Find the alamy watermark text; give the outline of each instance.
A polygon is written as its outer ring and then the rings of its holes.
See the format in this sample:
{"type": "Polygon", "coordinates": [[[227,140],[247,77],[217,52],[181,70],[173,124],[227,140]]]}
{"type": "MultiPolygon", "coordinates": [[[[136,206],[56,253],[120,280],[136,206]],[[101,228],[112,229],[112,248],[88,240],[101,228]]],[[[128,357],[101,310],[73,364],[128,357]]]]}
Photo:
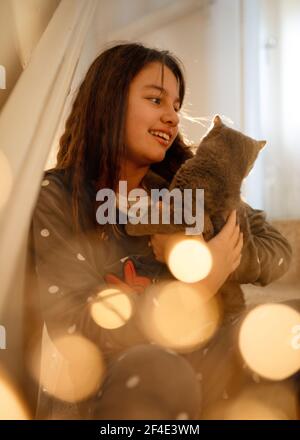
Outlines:
{"type": "Polygon", "coordinates": [[[197,235],[203,233],[204,219],[204,189],[185,189],[182,191],[176,187],[170,191],[166,188],[160,189],[151,189],[149,196],[145,190],[140,188],[133,189],[127,194],[127,181],[119,181],[119,190],[117,194],[111,189],[105,188],[98,191],[96,196],[96,200],[102,202],[98,208],[96,214],[97,222],[102,225],[107,224],[117,224],[117,205],[119,208],[118,224],[130,224],[159,224],[160,220],[160,206],[159,202],[162,202],[161,207],[162,224],[169,224],[173,221],[174,224],[184,224],[186,235],[197,235]],[[129,208],[127,201],[131,202],[129,208]]]}

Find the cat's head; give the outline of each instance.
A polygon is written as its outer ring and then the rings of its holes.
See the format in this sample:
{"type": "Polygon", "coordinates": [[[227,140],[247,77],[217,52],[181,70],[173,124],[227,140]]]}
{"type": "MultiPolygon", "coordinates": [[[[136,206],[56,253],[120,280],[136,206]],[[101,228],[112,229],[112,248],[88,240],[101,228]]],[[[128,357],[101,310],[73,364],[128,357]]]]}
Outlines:
{"type": "Polygon", "coordinates": [[[217,115],[213,118],[212,127],[207,137],[215,140],[216,144],[221,146],[219,147],[223,149],[223,153],[229,154],[232,161],[232,166],[238,169],[242,178],[245,178],[249,173],[253,167],[256,159],[259,153],[265,145],[266,141],[256,140],[238,131],[226,126],[219,115],[217,115]]]}

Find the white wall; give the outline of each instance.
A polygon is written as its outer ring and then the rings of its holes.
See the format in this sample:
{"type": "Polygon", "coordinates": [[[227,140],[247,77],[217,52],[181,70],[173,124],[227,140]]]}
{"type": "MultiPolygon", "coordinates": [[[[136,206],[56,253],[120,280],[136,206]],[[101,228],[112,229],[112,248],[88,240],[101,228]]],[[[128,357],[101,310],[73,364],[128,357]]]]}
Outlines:
{"type": "Polygon", "coordinates": [[[226,8],[222,0],[210,2],[206,2],[195,12],[170,23],[163,27],[145,35],[140,35],[140,40],[148,45],[171,50],[183,61],[186,70],[187,92],[184,108],[187,114],[193,117],[203,117],[209,120],[205,123],[206,127],[183,119],[182,127],[188,138],[197,144],[209,125],[211,118],[216,112],[233,120],[236,127],[241,127],[241,105],[240,30],[240,2],[236,0],[226,0],[226,8]]]}
{"type": "MultiPolygon", "coordinates": [[[[98,42],[102,43],[103,33],[103,29],[108,33],[120,31],[143,18],[161,10],[163,8],[169,8],[179,0],[98,0],[98,10],[96,15],[95,13],[95,21],[99,24],[96,28],[96,38],[98,42]]],[[[189,2],[191,0],[180,0],[181,3],[189,2]]]]}

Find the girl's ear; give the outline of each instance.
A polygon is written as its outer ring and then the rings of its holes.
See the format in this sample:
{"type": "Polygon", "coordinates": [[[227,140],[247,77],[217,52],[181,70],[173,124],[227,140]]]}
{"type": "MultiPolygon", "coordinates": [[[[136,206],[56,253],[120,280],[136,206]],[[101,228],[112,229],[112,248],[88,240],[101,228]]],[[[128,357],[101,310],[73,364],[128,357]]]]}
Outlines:
{"type": "Polygon", "coordinates": [[[221,119],[219,115],[216,115],[213,120],[213,123],[214,127],[218,127],[222,125],[223,124],[221,119]]]}

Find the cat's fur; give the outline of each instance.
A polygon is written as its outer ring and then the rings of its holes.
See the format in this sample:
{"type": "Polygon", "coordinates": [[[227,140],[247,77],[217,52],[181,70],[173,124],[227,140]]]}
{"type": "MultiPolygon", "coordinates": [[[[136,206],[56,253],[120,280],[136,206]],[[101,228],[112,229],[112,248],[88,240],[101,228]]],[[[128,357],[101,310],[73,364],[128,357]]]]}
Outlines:
{"type": "MultiPolygon", "coordinates": [[[[204,200],[205,214],[203,236],[207,241],[220,230],[229,214],[232,210],[237,209],[239,221],[243,231],[243,212],[240,194],[242,182],[253,166],[260,151],[265,145],[266,141],[257,141],[236,130],[228,127],[224,124],[219,116],[215,116],[212,128],[202,140],[194,157],[186,161],[176,173],[170,185],[169,190],[174,188],[185,189],[204,189],[204,200]]],[[[171,233],[184,230],[187,225],[163,224],[140,224],[134,225],[127,223],[126,230],[129,235],[150,235],[160,233],[171,233]]]]}

